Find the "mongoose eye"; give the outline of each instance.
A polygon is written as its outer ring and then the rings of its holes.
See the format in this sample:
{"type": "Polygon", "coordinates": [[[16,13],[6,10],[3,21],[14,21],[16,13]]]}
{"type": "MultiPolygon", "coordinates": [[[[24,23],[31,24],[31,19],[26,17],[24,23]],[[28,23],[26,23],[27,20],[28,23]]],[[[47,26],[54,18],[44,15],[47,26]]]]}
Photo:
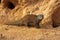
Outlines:
{"type": "Polygon", "coordinates": [[[44,15],[40,14],[41,15],[37,15],[37,17],[40,21],[41,20],[44,18],[44,15]]]}

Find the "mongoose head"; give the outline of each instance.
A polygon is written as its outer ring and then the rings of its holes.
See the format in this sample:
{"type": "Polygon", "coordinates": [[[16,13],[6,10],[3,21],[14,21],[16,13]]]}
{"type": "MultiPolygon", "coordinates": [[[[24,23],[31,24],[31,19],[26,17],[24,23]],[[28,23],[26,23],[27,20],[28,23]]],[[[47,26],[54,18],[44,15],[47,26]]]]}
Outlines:
{"type": "Polygon", "coordinates": [[[43,14],[39,14],[38,16],[37,14],[37,19],[41,21],[44,17],[44,15],[43,14]]]}

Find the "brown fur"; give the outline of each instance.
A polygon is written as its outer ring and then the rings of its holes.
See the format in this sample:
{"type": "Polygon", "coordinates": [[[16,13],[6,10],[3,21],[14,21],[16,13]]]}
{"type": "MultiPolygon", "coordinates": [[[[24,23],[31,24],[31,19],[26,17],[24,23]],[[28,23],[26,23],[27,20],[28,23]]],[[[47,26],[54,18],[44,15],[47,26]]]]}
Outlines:
{"type": "Polygon", "coordinates": [[[31,26],[39,28],[40,27],[39,24],[42,19],[39,20],[37,16],[38,15],[36,15],[30,14],[32,15],[27,15],[25,16],[20,20],[13,23],[10,23],[10,25],[14,25],[23,26],[33,27],[31,26]]]}

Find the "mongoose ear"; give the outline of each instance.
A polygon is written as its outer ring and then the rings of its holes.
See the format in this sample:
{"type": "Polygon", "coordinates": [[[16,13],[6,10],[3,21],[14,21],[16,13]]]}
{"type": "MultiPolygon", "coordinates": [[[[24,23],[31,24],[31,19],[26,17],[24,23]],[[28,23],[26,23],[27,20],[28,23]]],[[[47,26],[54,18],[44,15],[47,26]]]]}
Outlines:
{"type": "Polygon", "coordinates": [[[38,16],[37,14],[37,19],[41,20],[45,17],[44,16],[43,14],[39,14],[38,16]]]}

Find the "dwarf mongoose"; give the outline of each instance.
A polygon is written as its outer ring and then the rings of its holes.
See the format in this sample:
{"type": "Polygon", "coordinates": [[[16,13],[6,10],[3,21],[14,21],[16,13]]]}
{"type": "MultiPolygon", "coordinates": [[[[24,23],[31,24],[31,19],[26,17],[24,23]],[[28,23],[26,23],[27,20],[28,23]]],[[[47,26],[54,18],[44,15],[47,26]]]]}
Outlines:
{"type": "Polygon", "coordinates": [[[41,14],[39,15],[35,15],[32,14],[24,16],[21,20],[9,23],[7,24],[10,25],[15,25],[22,26],[35,27],[40,28],[39,24],[42,20],[44,17],[45,16],[41,14]]]}

